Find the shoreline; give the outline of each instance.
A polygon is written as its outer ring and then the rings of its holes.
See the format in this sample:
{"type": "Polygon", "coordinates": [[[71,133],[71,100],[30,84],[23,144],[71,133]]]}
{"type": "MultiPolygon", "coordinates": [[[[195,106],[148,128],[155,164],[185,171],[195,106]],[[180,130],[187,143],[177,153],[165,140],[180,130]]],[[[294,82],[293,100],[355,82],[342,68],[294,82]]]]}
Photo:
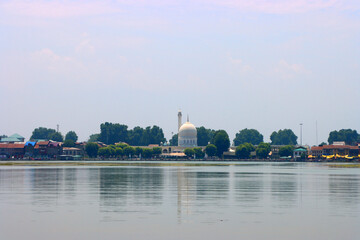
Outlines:
{"type": "Polygon", "coordinates": [[[83,161],[75,160],[7,160],[0,160],[0,166],[20,166],[65,166],[63,167],[70,166],[115,166],[113,167],[120,166],[222,166],[239,165],[259,163],[315,163],[327,165],[327,166],[337,168],[360,168],[360,164],[358,161],[354,162],[334,161],[330,162],[326,161],[287,161],[279,160],[275,161],[273,160],[269,161],[240,160],[102,160],[95,159],[91,160],[81,160],[83,161]]]}

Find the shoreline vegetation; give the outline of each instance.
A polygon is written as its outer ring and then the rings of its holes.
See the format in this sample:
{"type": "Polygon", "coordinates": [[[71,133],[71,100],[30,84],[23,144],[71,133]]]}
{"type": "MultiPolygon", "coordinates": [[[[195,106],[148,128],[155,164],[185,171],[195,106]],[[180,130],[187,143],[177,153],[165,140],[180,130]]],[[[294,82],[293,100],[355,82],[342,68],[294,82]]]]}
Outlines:
{"type": "MultiPolygon", "coordinates": [[[[256,160],[256,161],[252,159],[248,160],[222,160],[216,159],[206,160],[202,159],[194,160],[179,159],[175,160],[164,159],[152,160],[136,159],[138,160],[122,160],[108,159],[104,160],[94,159],[88,159],[86,160],[41,160],[5,160],[0,161],[0,166],[114,166],[112,167],[121,166],[152,166],[156,167],[173,166],[173,167],[180,166],[220,166],[241,165],[245,165],[251,163],[299,163],[296,161],[272,160],[256,160]]],[[[360,162],[329,162],[323,161],[311,162],[307,161],[307,163],[321,163],[329,167],[334,168],[360,168],[360,162]]]]}

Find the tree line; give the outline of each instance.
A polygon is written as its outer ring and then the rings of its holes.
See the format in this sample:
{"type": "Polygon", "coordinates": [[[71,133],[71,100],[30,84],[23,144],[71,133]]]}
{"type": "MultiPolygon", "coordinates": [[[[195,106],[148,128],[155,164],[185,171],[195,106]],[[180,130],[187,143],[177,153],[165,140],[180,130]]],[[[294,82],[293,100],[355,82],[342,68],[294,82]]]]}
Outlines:
{"type": "MultiPolygon", "coordinates": [[[[109,145],[121,142],[125,142],[132,146],[147,146],[151,144],[159,144],[167,142],[161,127],[155,125],[144,128],[137,126],[132,129],[128,129],[128,126],[122,124],[105,122],[100,125],[100,133],[96,134],[92,134],[89,138],[88,142],[94,142],[99,141],[109,145]]],[[[60,142],[64,142],[64,146],[73,146],[78,139],[77,135],[74,131],[70,131],[64,136],[59,132],[54,129],[42,127],[35,128],[30,139],[36,139],[51,140],[60,142]]],[[[233,140],[234,145],[238,146],[245,143],[249,143],[253,145],[258,145],[264,141],[264,137],[258,130],[245,128],[238,132],[233,140]]],[[[360,142],[360,134],[358,134],[356,130],[348,129],[342,129],[338,131],[329,132],[328,143],[331,144],[336,141],[343,141],[350,146],[360,142]]],[[[298,138],[291,129],[281,129],[270,134],[271,145],[296,145],[298,138]]],[[[197,146],[207,146],[209,143],[214,145],[214,138],[217,132],[220,131],[225,132],[227,136],[228,136],[225,130],[220,130],[209,129],[202,126],[197,128],[197,146]]],[[[178,135],[176,134],[172,136],[169,142],[171,146],[178,146],[178,135]]],[[[322,145],[327,143],[321,143],[322,145]]]]}
{"type": "Polygon", "coordinates": [[[116,145],[112,144],[105,147],[99,147],[98,143],[90,142],[86,144],[85,149],[86,152],[89,157],[99,157],[97,156],[108,158],[112,157],[115,158],[125,157],[128,158],[137,157],[141,157],[148,158],[157,157],[162,153],[162,149],[159,147],[147,148],[137,147],[133,147],[125,143],[116,144],[116,145]]]}

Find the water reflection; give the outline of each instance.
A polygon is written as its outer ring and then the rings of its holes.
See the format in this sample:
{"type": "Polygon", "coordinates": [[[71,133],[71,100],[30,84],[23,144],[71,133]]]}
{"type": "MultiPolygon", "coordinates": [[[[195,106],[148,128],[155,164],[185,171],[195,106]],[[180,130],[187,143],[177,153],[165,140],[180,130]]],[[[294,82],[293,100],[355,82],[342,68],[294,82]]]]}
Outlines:
{"type": "Polygon", "coordinates": [[[289,207],[294,206],[296,205],[298,190],[298,181],[297,176],[296,174],[288,173],[274,173],[276,174],[271,174],[271,194],[273,198],[274,205],[280,207],[289,207]]]}
{"type": "Polygon", "coordinates": [[[100,168],[99,173],[100,187],[100,204],[104,206],[109,206],[124,205],[130,199],[132,204],[140,204],[138,205],[147,204],[156,205],[162,202],[164,176],[163,169],[159,168],[100,168]]]}
{"type": "Polygon", "coordinates": [[[360,202],[359,195],[359,189],[360,185],[359,180],[359,175],[341,175],[329,174],[329,200],[331,204],[335,207],[343,206],[345,207],[352,208],[357,207],[360,202]]]}
{"type": "Polygon", "coordinates": [[[237,200],[244,205],[251,205],[255,204],[262,199],[264,190],[265,181],[265,175],[261,173],[255,173],[241,172],[235,174],[235,195],[237,200]]]}
{"type": "MultiPolygon", "coordinates": [[[[45,229],[60,225],[66,221],[75,226],[84,222],[91,228],[120,222],[128,227],[141,224],[143,231],[148,226],[165,226],[170,228],[179,225],[188,226],[217,226],[221,221],[225,227],[229,224],[240,225],[245,229],[249,226],[256,230],[259,226],[274,229],[275,233],[283,230],[266,224],[270,222],[295,223],[303,228],[315,226],[326,219],[326,224],[342,222],[342,227],[349,227],[360,219],[360,173],[345,169],[331,170],[323,166],[300,164],[259,164],[233,167],[226,166],[162,167],[146,166],[118,167],[29,168],[0,168],[0,229],[6,232],[6,227],[19,225],[18,219],[12,217],[17,213],[24,220],[18,227],[36,228],[40,226],[45,229]],[[47,221],[51,217],[52,221],[47,221]]],[[[122,225],[114,224],[115,229],[122,225]]]]}

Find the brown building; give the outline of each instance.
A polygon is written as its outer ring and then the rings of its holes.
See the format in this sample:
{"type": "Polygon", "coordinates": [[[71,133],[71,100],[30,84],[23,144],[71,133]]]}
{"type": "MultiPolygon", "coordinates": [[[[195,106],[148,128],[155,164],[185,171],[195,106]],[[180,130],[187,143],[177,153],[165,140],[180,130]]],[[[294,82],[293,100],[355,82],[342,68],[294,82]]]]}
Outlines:
{"type": "Polygon", "coordinates": [[[19,144],[13,143],[9,143],[5,144],[0,144],[0,156],[4,158],[23,158],[23,157],[25,153],[25,144],[23,143],[17,143],[19,144]]]}
{"type": "Polygon", "coordinates": [[[347,155],[350,156],[358,156],[359,154],[359,148],[358,146],[342,145],[324,145],[322,146],[316,147],[312,147],[311,150],[311,155],[318,157],[320,157],[323,155],[328,156],[332,155],[339,156],[343,157],[347,155]]]}

